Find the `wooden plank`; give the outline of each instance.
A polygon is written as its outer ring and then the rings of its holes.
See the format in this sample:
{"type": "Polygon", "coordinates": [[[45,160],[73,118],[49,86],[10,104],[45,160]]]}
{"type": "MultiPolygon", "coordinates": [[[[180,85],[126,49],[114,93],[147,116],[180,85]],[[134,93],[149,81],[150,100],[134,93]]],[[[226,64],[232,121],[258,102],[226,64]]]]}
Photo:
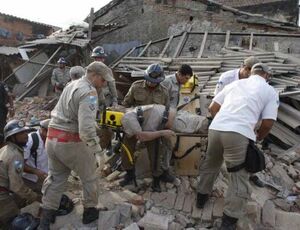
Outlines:
{"type": "Polygon", "coordinates": [[[174,37],[173,35],[171,36],[170,37],[163,49],[159,56],[161,59],[163,57],[168,48],[174,37]]]}
{"type": "Polygon", "coordinates": [[[225,43],[224,47],[227,48],[229,44],[230,36],[230,30],[227,30],[225,39],[225,43]]]}
{"type": "Polygon", "coordinates": [[[249,50],[252,50],[253,46],[253,40],[254,34],[255,33],[251,32],[250,37],[249,46],[249,50]]]}
{"type": "Polygon", "coordinates": [[[173,53],[173,58],[174,58],[178,57],[182,49],[182,48],[184,45],[186,41],[187,35],[187,31],[185,31],[182,36],[177,46],[174,55],[173,53]]]}
{"type": "Polygon", "coordinates": [[[202,41],[199,53],[197,57],[197,58],[201,58],[202,57],[206,42],[208,34],[208,31],[205,31],[202,41]]]}
{"type": "Polygon", "coordinates": [[[152,41],[150,40],[141,52],[138,56],[139,57],[143,56],[146,51],[149,47],[151,45],[152,41]]]}
{"type": "Polygon", "coordinates": [[[88,35],[88,39],[90,39],[91,41],[92,37],[92,31],[94,19],[95,18],[94,13],[94,8],[91,8],[90,13],[88,20],[89,22],[88,35]]]}

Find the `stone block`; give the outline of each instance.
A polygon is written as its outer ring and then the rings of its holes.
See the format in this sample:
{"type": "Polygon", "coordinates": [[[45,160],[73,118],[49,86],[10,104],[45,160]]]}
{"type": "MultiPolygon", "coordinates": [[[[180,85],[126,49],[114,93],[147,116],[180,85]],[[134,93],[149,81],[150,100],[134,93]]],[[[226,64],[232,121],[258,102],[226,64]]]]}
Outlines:
{"type": "Polygon", "coordinates": [[[118,210],[114,211],[100,211],[99,215],[98,226],[98,230],[114,230],[120,223],[120,214],[118,210]]]}
{"type": "Polygon", "coordinates": [[[204,222],[208,222],[212,221],[212,215],[214,203],[214,200],[211,198],[210,198],[205,205],[202,213],[202,221],[204,222]]]}
{"type": "Polygon", "coordinates": [[[219,198],[215,201],[213,209],[213,217],[216,218],[222,217],[223,215],[224,200],[223,198],[219,198]]]}
{"type": "Polygon", "coordinates": [[[155,214],[151,212],[147,212],[145,216],[138,222],[138,225],[148,230],[168,230],[169,220],[166,216],[162,215],[155,214]]]}
{"type": "Polygon", "coordinates": [[[132,205],[127,203],[122,203],[124,204],[120,204],[117,206],[117,210],[120,214],[120,223],[124,224],[128,223],[131,219],[132,209],[132,205]]]}
{"type": "Polygon", "coordinates": [[[276,229],[281,230],[299,230],[300,222],[300,214],[298,213],[286,212],[277,210],[276,213],[276,218],[275,222],[276,226],[276,229]]]}
{"type": "Polygon", "coordinates": [[[139,225],[138,227],[137,223],[132,223],[132,224],[122,230],[140,230],[139,225]]]}
{"type": "Polygon", "coordinates": [[[185,194],[181,192],[180,191],[177,195],[175,203],[174,208],[175,209],[179,211],[181,211],[183,207],[185,199],[185,194]]]}
{"type": "Polygon", "coordinates": [[[275,225],[275,218],[276,214],[275,210],[275,206],[273,202],[269,200],[267,200],[264,205],[262,211],[262,221],[263,225],[267,226],[268,227],[274,227],[275,225]]]}
{"type": "Polygon", "coordinates": [[[182,226],[178,223],[174,222],[170,224],[169,229],[170,230],[180,230],[184,229],[183,226],[182,226]]]}
{"type": "Polygon", "coordinates": [[[192,211],[192,207],[195,202],[195,195],[193,194],[189,194],[191,195],[187,195],[185,198],[184,204],[183,207],[182,211],[183,210],[185,212],[190,213],[192,211]]]}

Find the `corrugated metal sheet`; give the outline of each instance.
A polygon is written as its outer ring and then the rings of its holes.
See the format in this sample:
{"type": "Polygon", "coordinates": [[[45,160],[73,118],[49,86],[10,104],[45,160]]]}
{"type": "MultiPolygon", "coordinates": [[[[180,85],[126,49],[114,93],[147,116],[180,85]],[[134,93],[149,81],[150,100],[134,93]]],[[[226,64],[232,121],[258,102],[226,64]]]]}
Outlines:
{"type": "Polygon", "coordinates": [[[25,45],[19,47],[23,48],[34,47],[39,45],[54,44],[67,44],[82,47],[86,47],[88,44],[90,40],[88,39],[79,39],[77,38],[73,39],[71,43],[69,43],[70,37],[66,36],[67,37],[53,38],[39,39],[32,41],[26,43],[25,45]]]}
{"type": "Polygon", "coordinates": [[[10,55],[15,55],[19,53],[19,49],[15,47],[13,47],[1,46],[0,49],[0,54],[9,56],[10,55]]]}

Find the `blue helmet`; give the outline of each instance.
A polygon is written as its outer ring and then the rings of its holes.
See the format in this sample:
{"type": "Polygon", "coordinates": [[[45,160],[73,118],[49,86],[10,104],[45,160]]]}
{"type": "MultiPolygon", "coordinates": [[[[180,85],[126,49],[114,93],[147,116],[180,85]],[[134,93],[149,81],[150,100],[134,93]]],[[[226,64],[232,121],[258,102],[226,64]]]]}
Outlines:
{"type": "Polygon", "coordinates": [[[157,83],[157,84],[163,81],[165,78],[164,72],[162,67],[158,64],[150,64],[146,70],[145,69],[144,76],[145,80],[146,80],[152,83],[157,83]]]}
{"type": "Polygon", "coordinates": [[[102,46],[98,46],[94,48],[91,55],[92,58],[101,57],[105,58],[106,56],[107,58],[107,53],[106,55],[104,48],[102,46]]]}
{"type": "Polygon", "coordinates": [[[25,126],[25,122],[22,120],[11,120],[5,125],[4,130],[4,140],[6,141],[8,137],[9,137],[18,133],[20,133],[26,131],[31,131],[32,129],[28,127],[25,126]]]}
{"type": "Polygon", "coordinates": [[[62,57],[58,59],[60,60],[57,61],[58,64],[67,64],[66,60],[64,60],[66,59],[62,57]]]}

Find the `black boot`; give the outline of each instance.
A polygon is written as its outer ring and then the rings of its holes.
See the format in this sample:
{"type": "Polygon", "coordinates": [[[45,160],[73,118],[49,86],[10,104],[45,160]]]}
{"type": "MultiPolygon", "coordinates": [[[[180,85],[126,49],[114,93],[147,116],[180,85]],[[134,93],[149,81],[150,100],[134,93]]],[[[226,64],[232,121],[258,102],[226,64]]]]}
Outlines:
{"type": "Polygon", "coordinates": [[[197,193],[197,208],[202,209],[207,201],[208,201],[209,197],[209,196],[210,195],[206,194],[197,193]]]}
{"type": "Polygon", "coordinates": [[[40,220],[40,224],[38,228],[40,230],[50,230],[50,223],[54,223],[56,218],[56,210],[44,209],[42,209],[41,217],[40,220]]]}
{"type": "Polygon", "coordinates": [[[136,186],[137,186],[136,183],[135,170],[133,169],[131,170],[126,170],[127,173],[126,174],[123,180],[121,181],[120,181],[119,185],[123,187],[127,185],[134,184],[136,186]]]}
{"type": "Polygon", "coordinates": [[[161,176],[160,175],[160,180],[167,183],[173,183],[175,181],[176,177],[170,174],[169,171],[170,170],[165,170],[161,176]]]}
{"type": "Polygon", "coordinates": [[[153,193],[154,192],[159,192],[160,193],[161,192],[160,181],[160,177],[153,177],[152,186],[153,193]]]}
{"type": "Polygon", "coordinates": [[[83,224],[88,224],[98,219],[99,217],[99,210],[97,208],[91,207],[93,208],[84,208],[82,223],[83,221],[83,224]]]}
{"type": "Polygon", "coordinates": [[[249,177],[249,181],[253,182],[256,186],[261,187],[261,188],[265,186],[264,182],[260,180],[258,176],[254,175],[252,175],[249,177]]]}
{"type": "Polygon", "coordinates": [[[228,216],[224,213],[223,212],[222,223],[220,229],[221,230],[236,230],[236,224],[238,220],[237,218],[232,217],[228,216]]]}

